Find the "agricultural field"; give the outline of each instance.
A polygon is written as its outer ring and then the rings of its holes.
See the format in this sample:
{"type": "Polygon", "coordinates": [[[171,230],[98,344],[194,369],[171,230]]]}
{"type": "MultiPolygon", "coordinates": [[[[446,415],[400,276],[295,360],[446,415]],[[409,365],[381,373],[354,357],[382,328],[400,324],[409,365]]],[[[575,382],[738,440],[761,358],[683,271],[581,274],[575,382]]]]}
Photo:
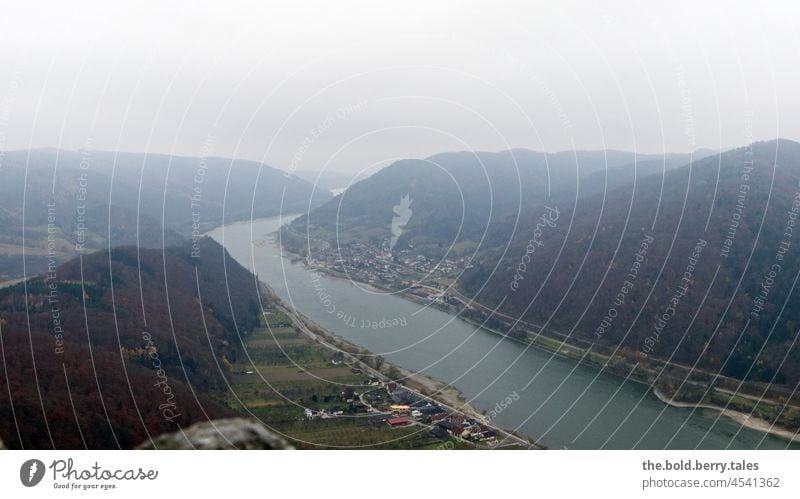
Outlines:
{"type": "Polygon", "coordinates": [[[245,350],[231,370],[231,390],[227,402],[229,406],[257,418],[272,429],[285,435],[299,448],[350,448],[371,447],[400,449],[475,448],[461,440],[443,441],[430,436],[428,427],[415,425],[391,429],[385,422],[375,421],[357,396],[347,401],[342,393],[349,387],[357,394],[384,389],[368,385],[369,377],[360,372],[354,372],[341,356],[296,330],[289,317],[274,308],[263,315],[262,326],[245,336],[245,350]],[[336,414],[335,417],[308,419],[305,413],[307,408],[336,414]]]}

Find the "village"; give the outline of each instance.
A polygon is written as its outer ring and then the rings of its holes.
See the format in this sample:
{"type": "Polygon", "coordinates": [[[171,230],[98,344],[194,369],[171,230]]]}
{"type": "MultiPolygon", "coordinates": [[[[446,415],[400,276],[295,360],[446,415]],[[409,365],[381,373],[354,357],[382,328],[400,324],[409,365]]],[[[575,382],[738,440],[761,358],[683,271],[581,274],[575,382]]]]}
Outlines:
{"type": "Polygon", "coordinates": [[[434,401],[406,388],[397,382],[385,382],[376,377],[371,377],[364,385],[364,390],[360,392],[351,386],[343,387],[339,400],[343,406],[333,405],[326,409],[315,407],[306,408],[304,416],[306,420],[328,419],[340,417],[364,417],[371,425],[384,425],[389,428],[396,428],[418,426],[433,437],[443,440],[454,438],[473,443],[479,443],[483,446],[493,447],[498,444],[496,431],[475,419],[442,406],[434,401]]]}
{"type": "Polygon", "coordinates": [[[287,308],[277,299],[266,304],[263,327],[248,333],[245,339],[247,354],[233,366],[231,376],[232,393],[229,402],[232,408],[243,402],[253,416],[290,437],[298,448],[356,448],[367,447],[409,449],[491,449],[528,448],[535,443],[496,427],[467,404],[446,391],[447,387],[428,380],[423,376],[404,371],[328,333],[287,308]]]}
{"type": "Polygon", "coordinates": [[[461,309],[466,305],[462,299],[447,291],[455,278],[466,269],[471,268],[471,259],[468,255],[453,259],[447,258],[435,260],[415,251],[414,244],[402,250],[391,252],[388,240],[379,246],[357,241],[335,245],[322,241],[309,256],[306,263],[312,268],[336,275],[343,275],[352,280],[367,283],[375,286],[407,291],[412,295],[436,303],[461,309]]]}

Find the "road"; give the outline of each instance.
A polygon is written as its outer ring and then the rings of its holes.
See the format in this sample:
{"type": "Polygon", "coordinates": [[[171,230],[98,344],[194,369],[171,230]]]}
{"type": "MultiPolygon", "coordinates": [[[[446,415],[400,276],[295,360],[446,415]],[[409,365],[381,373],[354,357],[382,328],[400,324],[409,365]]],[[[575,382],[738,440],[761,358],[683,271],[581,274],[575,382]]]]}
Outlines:
{"type": "MultiPolygon", "coordinates": [[[[319,326],[284,304],[269,288],[268,292],[274,306],[287,315],[298,329],[314,341],[333,351],[340,352],[356,366],[366,373],[380,380],[385,384],[392,380],[379,371],[365,364],[352,354],[332,344],[325,338],[310,330],[307,323],[314,324],[317,328],[319,326]]],[[[498,437],[502,436],[502,440],[498,438],[499,444],[512,443],[527,448],[543,448],[537,444],[533,444],[522,438],[494,425],[484,417],[468,414],[439,400],[434,399],[419,392],[407,386],[403,386],[403,388],[423,399],[434,402],[452,413],[461,414],[467,417],[480,420],[480,422],[493,429],[497,432],[498,437]]]]}

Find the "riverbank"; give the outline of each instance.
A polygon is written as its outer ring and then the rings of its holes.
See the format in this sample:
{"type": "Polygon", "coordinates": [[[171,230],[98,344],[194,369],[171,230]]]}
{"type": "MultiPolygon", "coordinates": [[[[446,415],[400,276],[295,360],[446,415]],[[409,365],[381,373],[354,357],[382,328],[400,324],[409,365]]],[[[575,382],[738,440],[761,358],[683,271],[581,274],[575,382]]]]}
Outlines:
{"type": "MultiPolygon", "coordinates": [[[[677,402],[654,386],[655,379],[658,374],[657,369],[643,366],[626,360],[619,361],[613,366],[611,357],[592,351],[592,347],[584,348],[571,344],[563,344],[558,340],[539,334],[534,338],[530,338],[526,341],[506,335],[502,332],[488,328],[469,318],[462,319],[489,332],[524,345],[530,345],[558,356],[580,362],[595,369],[604,369],[611,374],[640,384],[652,390],[654,394],[662,403],[678,408],[699,408],[713,410],[744,426],[753,430],[770,434],[794,442],[800,442],[800,435],[796,432],[779,425],[775,425],[764,419],[756,417],[751,413],[747,413],[707,403],[677,402]]],[[[695,374],[712,376],[713,375],[695,369],[695,374]]],[[[765,399],[764,403],[777,404],[777,402],[765,399]]]]}
{"type": "Polygon", "coordinates": [[[534,331],[517,327],[512,335],[489,327],[485,323],[486,316],[481,311],[482,305],[472,303],[472,313],[466,314],[450,305],[436,303],[403,291],[384,286],[379,283],[356,281],[349,276],[317,265],[310,265],[306,263],[306,267],[336,279],[343,279],[380,291],[398,295],[404,299],[456,315],[467,323],[491,333],[524,345],[601,370],[622,379],[640,384],[648,389],[660,388],[658,400],[666,404],[665,397],[676,397],[680,391],[681,398],[691,400],[698,398],[693,402],[674,402],[667,405],[679,408],[684,403],[717,411],[729,419],[747,428],[794,442],[800,442],[791,426],[783,424],[794,420],[793,414],[800,408],[769,397],[761,397],[762,387],[753,386],[748,390],[758,395],[748,395],[746,390],[742,391],[740,381],[715,373],[654,358],[641,359],[636,353],[623,349],[614,349],[590,343],[586,347],[573,341],[564,341],[567,337],[559,339],[546,335],[541,329],[534,331]]]}
{"type": "MultiPolygon", "coordinates": [[[[710,411],[689,411],[668,406],[647,392],[647,385],[627,382],[625,372],[611,374],[610,366],[623,360],[616,352],[609,367],[601,370],[587,369],[589,361],[606,362],[597,353],[612,354],[614,349],[594,348],[581,363],[579,351],[565,344],[555,356],[540,346],[529,348],[521,331],[516,327],[508,337],[520,336],[524,341],[498,341],[506,337],[486,334],[473,325],[429,305],[434,300],[416,302],[393,293],[371,292],[372,287],[330,277],[322,272],[312,272],[293,261],[289,252],[278,250],[271,237],[286,221],[285,217],[230,225],[209,235],[222,242],[234,258],[267,281],[272,289],[286,302],[330,332],[376,353],[389,352],[391,362],[451,383],[480,411],[486,410],[495,424],[531,435],[551,448],[644,448],[693,448],[700,440],[707,449],[786,449],[786,440],[741,426],[731,418],[718,418],[710,434],[705,431],[718,415],[710,411]],[[373,334],[349,319],[372,322],[391,317],[409,320],[402,334],[373,334]],[[500,413],[488,412],[515,390],[520,397],[500,413]],[[658,432],[639,433],[640,424],[661,417],[658,432]],[[624,427],[618,427],[619,421],[631,419],[624,427]],[[613,443],[606,442],[613,433],[613,443]]],[[[510,323],[504,316],[479,314],[481,307],[471,303],[473,308],[461,311],[461,316],[505,333],[510,323]]],[[[703,401],[749,413],[754,400],[761,394],[745,388],[729,402],[718,396],[703,401]]],[[[782,407],[759,403],[754,416],[773,421],[782,407]]],[[[557,348],[566,335],[548,328],[545,348],[557,348]]],[[[674,399],[699,403],[700,389],[682,390],[674,399]]],[[[720,379],[722,385],[711,379],[704,380],[730,395],[737,393],[737,387],[720,379]]],[[[332,444],[347,445],[346,431],[325,442],[332,444]]],[[[528,323],[523,326],[534,333],[540,331],[539,324],[528,323]]],[[[662,392],[671,394],[680,383],[663,386],[662,392]]],[[[308,430],[299,422],[291,428],[302,434],[308,430]]],[[[665,373],[668,378],[679,372],[668,367],[665,373]]],[[[352,367],[352,356],[345,354],[346,364],[352,367]]],[[[306,405],[314,406],[309,390],[306,405]]],[[[330,424],[348,426],[335,418],[330,424]]],[[[375,278],[374,284],[393,285],[375,278]]],[[[791,448],[800,448],[800,443],[790,443],[791,448]]],[[[287,326],[293,322],[285,316],[287,326]]]]}
{"type": "Polygon", "coordinates": [[[459,413],[474,419],[497,432],[501,444],[511,444],[530,449],[547,449],[545,446],[531,439],[520,436],[514,432],[497,426],[488,418],[470,404],[458,389],[430,376],[410,370],[383,360],[377,366],[371,365],[370,359],[378,358],[366,349],[352,343],[328,331],[284,302],[268,285],[261,282],[264,292],[272,303],[293,320],[296,327],[321,345],[335,352],[342,352],[351,356],[359,368],[382,380],[387,383],[393,381],[402,384],[405,388],[418,396],[432,401],[454,413],[459,413]]]}
{"type": "Polygon", "coordinates": [[[4,281],[0,281],[0,289],[1,289],[15,285],[20,283],[30,278],[31,277],[27,278],[17,278],[4,281]]]}
{"type": "Polygon", "coordinates": [[[654,395],[662,402],[673,407],[680,408],[705,409],[716,411],[729,418],[748,428],[758,431],[771,434],[793,442],[800,442],[800,435],[796,432],[776,427],[766,420],[754,417],[750,414],[740,412],[725,408],[718,407],[710,404],[698,404],[676,401],[662,393],[658,389],[653,388],[654,395]]]}

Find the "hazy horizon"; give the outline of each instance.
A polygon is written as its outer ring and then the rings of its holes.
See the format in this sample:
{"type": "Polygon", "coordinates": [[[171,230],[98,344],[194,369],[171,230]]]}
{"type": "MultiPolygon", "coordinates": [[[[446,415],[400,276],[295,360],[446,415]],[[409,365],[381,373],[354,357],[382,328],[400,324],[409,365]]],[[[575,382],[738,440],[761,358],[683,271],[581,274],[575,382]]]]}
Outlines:
{"type": "MultiPolygon", "coordinates": [[[[360,172],[370,174],[389,165],[393,162],[406,159],[425,159],[442,154],[466,152],[478,154],[493,154],[505,152],[512,150],[523,150],[551,155],[575,152],[624,152],[650,156],[700,153],[705,152],[717,154],[747,146],[760,140],[721,148],[698,147],[691,151],[637,151],[613,148],[603,149],[595,149],[581,148],[546,151],[538,150],[528,147],[517,147],[510,149],[484,150],[447,150],[435,151],[425,156],[403,156],[382,164],[373,165],[372,170],[360,172]]],[[[44,151],[48,150],[75,153],[79,153],[84,150],[89,150],[97,152],[124,154],[136,154],[160,156],[170,156],[202,159],[203,155],[182,154],[156,151],[114,150],[92,148],[80,149],[71,149],[55,146],[46,145],[44,146],[34,146],[30,148],[0,150],[0,155],[6,155],[10,153],[30,151],[44,151]]],[[[228,159],[238,161],[250,161],[264,164],[266,166],[289,173],[295,172],[326,172],[345,175],[359,172],[330,168],[325,170],[317,169],[310,165],[306,168],[299,168],[294,170],[279,164],[265,163],[261,160],[256,158],[238,157],[218,155],[209,155],[204,158],[228,159]]],[[[800,141],[784,137],[776,137],[771,139],[766,139],[762,141],[787,140],[796,142],[800,141]]]]}
{"type": "Polygon", "coordinates": [[[420,2],[379,5],[361,2],[211,5],[140,3],[107,4],[91,0],[42,8],[35,2],[5,6],[0,60],[0,150],[46,147],[150,152],[188,156],[215,156],[248,159],[290,170],[330,170],[351,173],[380,166],[402,157],[426,157],[442,151],[528,149],[543,151],[619,149],[647,153],[687,153],[699,148],[722,149],[778,137],[800,140],[800,97],[795,90],[800,68],[786,62],[798,57],[797,5],[787,2],[768,8],[750,3],[727,9],[723,19],[715,5],[680,2],[658,7],[635,2],[535,4],[470,2],[453,6],[420,2]]]}

